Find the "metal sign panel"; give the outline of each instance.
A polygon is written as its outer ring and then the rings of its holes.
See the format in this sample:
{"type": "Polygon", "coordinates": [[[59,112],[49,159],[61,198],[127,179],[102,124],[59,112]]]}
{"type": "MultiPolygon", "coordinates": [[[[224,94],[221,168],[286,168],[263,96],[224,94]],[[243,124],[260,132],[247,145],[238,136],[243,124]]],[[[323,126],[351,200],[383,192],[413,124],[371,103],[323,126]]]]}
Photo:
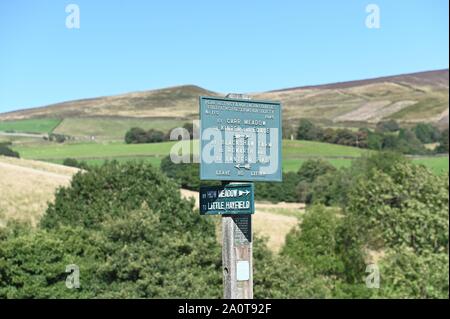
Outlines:
{"type": "Polygon", "coordinates": [[[200,180],[248,181],[282,181],[281,139],[282,135],[281,120],[281,103],[275,102],[207,97],[200,97],[200,180]]]}
{"type": "Polygon", "coordinates": [[[254,214],[254,188],[253,184],[227,184],[229,185],[217,186],[204,186],[200,188],[200,214],[205,215],[223,215],[246,214],[254,214]]]}

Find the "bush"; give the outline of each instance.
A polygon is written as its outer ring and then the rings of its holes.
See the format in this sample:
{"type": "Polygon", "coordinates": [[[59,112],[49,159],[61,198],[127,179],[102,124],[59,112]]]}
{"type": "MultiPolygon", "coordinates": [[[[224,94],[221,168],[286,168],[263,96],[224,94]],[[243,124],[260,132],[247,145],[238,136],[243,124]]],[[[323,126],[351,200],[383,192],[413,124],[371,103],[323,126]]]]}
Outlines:
{"type": "Polygon", "coordinates": [[[296,187],[300,180],[299,176],[296,173],[291,172],[287,173],[283,173],[283,182],[259,182],[255,183],[255,196],[256,200],[262,200],[269,201],[275,203],[282,201],[285,202],[298,202],[298,196],[296,191],[296,187]]]}
{"type": "Polygon", "coordinates": [[[441,133],[440,132],[437,128],[430,124],[426,123],[420,123],[415,126],[414,131],[415,134],[418,140],[425,144],[438,142],[439,141],[441,137],[441,133]]]}
{"type": "MultiPolygon", "coordinates": [[[[73,178],[71,186],[62,188],[57,191],[55,201],[49,205],[47,212],[40,222],[44,228],[52,228],[59,224],[97,228],[109,216],[126,215],[128,211],[137,209],[145,204],[157,211],[177,212],[177,218],[181,219],[190,213],[191,206],[180,198],[179,191],[176,184],[159,171],[148,164],[133,162],[123,165],[116,162],[109,162],[100,167],[92,167],[89,173],[78,172],[73,178]]],[[[173,219],[172,216],[169,214],[163,217],[173,219]]]]}
{"type": "Polygon", "coordinates": [[[389,247],[406,246],[418,253],[427,250],[434,252],[441,252],[446,250],[448,239],[448,176],[437,176],[423,167],[406,162],[396,164],[386,172],[375,170],[369,171],[368,176],[357,180],[349,195],[349,201],[346,206],[346,210],[349,214],[353,214],[361,220],[359,232],[365,236],[365,241],[377,248],[381,245],[389,247]]]}
{"type": "Polygon", "coordinates": [[[332,210],[322,206],[315,206],[308,208],[302,220],[301,230],[297,229],[292,230],[286,237],[286,243],[281,254],[289,256],[298,263],[308,267],[317,275],[337,275],[344,272],[344,266],[337,254],[336,246],[337,242],[336,237],[337,233],[336,231],[340,223],[337,210],[332,210]]]}
{"type": "Polygon", "coordinates": [[[4,156],[11,157],[20,158],[20,156],[18,152],[11,150],[8,146],[4,145],[0,145],[0,156],[4,156]]]}
{"type": "Polygon", "coordinates": [[[86,170],[89,170],[89,166],[86,162],[82,161],[79,161],[73,158],[65,158],[62,164],[66,166],[78,168],[86,170]]]}
{"type": "Polygon", "coordinates": [[[50,141],[54,141],[58,143],[64,143],[68,138],[69,140],[68,136],[60,134],[51,133],[48,138],[50,141]]]}
{"type": "Polygon", "coordinates": [[[306,119],[301,119],[299,125],[297,132],[297,139],[302,140],[317,140],[321,134],[321,129],[317,127],[310,121],[306,119]]]}
{"type": "Polygon", "coordinates": [[[378,292],[378,296],[384,298],[403,298],[406,296],[409,298],[426,299],[435,298],[448,299],[449,295],[449,258],[448,253],[426,253],[419,256],[409,249],[405,249],[389,250],[386,257],[382,261],[380,265],[380,272],[383,279],[378,292]]]}
{"type": "Polygon", "coordinates": [[[63,297],[84,298],[98,297],[103,298],[181,298],[220,297],[222,284],[220,249],[215,237],[215,227],[211,219],[206,218],[193,211],[193,202],[182,199],[176,184],[150,165],[141,163],[107,163],[88,172],[75,174],[70,186],[59,189],[56,194],[55,202],[50,205],[40,224],[40,230],[21,232],[3,237],[0,247],[0,297],[35,298],[63,297]],[[68,290],[64,285],[65,266],[72,263],[80,267],[81,289],[68,290]]]}
{"type": "Polygon", "coordinates": [[[313,199],[314,193],[314,184],[318,178],[325,175],[334,173],[337,170],[328,162],[320,159],[318,160],[308,160],[304,162],[297,173],[299,181],[296,187],[297,197],[300,202],[311,203],[313,199]]]}
{"type": "Polygon", "coordinates": [[[297,174],[301,180],[310,183],[315,181],[319,176],[336,171],[335,167],[330,164],[330,163],[326,161],[321,159],[315,160],[308,160],[303,163],[299,170],[297,174]]]}
{"type": "Polygon", "coordinates": [[[447,129],[443,131],[441,135],[440,144],[438,147],[436,151],[439,153],[449,153],[449,130],[447,127],[447,129]]]}
{"type": "Polygon", "coordinates": [[[161,142],[167,140],[167,138],[166,134],[160,131],[152,129],[150,129],[147,131],[141,128],[135,127],[127,131],[125,135],[125,142],[128,144],[151,143],[156,143],[161,142]]]}
{"type": "Polygon", "coordinates": [[[253,253],[254,263],[254,298],[328,298],[332,297],[332,281],[326,277],[320,276],[315,276],[313,272],[302,264],[292,260],[289,256],[281,255],[275,255],[267,249],[264,239],[257,238],[253,245],[254,249],[253,253]]]}

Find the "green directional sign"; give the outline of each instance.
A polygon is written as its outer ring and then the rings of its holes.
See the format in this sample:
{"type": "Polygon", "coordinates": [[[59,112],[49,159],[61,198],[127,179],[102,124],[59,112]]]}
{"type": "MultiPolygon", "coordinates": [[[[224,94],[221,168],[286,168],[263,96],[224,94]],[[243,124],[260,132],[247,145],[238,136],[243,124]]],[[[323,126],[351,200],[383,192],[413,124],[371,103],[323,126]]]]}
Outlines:
{"type": "Polygon", "coordinates": [[[201,122],[200,129],[200,180],[241,181],[245,182],[254,181],[282,181],[281,139],[282,135],[281,105],[279,102],[267,101],[244,100],[212,97],[200,97],[200,118],[201,122]]]}
{"type": "Polygon", "coordinates": [[[229,184],[221,186],[205,186],[200,188],[200,213],[203,215],[223,215],[246,214],[254,214],[254,188],[253,184],[248,183],[244,184],[239,184],[229,184]]]}

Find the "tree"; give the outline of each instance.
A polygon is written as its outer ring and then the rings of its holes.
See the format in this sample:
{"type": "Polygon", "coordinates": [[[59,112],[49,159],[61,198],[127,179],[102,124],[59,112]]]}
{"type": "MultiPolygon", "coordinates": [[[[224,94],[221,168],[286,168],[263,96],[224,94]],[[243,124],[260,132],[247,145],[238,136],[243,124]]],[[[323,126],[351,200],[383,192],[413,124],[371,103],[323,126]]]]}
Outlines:
{"type": "Polygon", "coordinates": [[[127,131],[125,135],[125,143],[130,144],[135,143],[133,144],[142,143],[156,143],[164,141],[167,138],[166,134],[160,131],[154,129],[150,129],[147,131],[141,128],[135,127],[127,131]]]}
{"type": "Polygon", "coordinates": [[[164,141],[165,137],[165,134],[162,132],[157,130],[151,129],[146,132],[146,142],[149,143],[156,143],[164,141]]]}
{"type": "Polygon", "coordinates": [[[125,137],[125,142],[128,144],[140,143],[144,143],[146,140],[146,133],[144,129],[136,127],[132,127],[129,131],[126,132],[125,137]]]}
{"type": "Polygon", "coordinates": [[[82,169],[87,170],[89,169],[89,165],[85,162],[83,161],[79,161],[73,158],[65,158],[62,164],[66,166],[78,168],[82,169]]]}
{"type": "Polygon", "coordinates": [[[425,144],[438,142],[441,137],[441,134],[437,128],[430,124],[426,123],[418,123],[414,128],[414,132],[418,140],[425,144]]]}
{"type": "Polygon", "coordinates": [[[437,151],[439,153],[449,153],[449,130],[448,128],[442,132],[440,142],[439,148],[438,146],[437,151]]]}
{"type": "Polygon", "coordinates": [[[302,140],[317,140],[321,133],[321,132],[320,128],[316,127],[312,122],[306,119],[301,119],[299,125],[297,132],[297,139],[302,140]]]}
{"type": "Polygon", "coordinates": [[[308,160],[304,162],[297,173],[301,180],[309,183],[314,182],[316,178],[322,175],[332,172],[336,170],[330,163],[322,159],[318,159],[316,160],[308,160]]]}
{"type": "Polygon", "coordinates": [[[297,191],[299,201],[308,204],[312,202],[315,195],[314,191],[314,187],[316,182],[320,177],[325,175],[334,173],[337,170],[328,162],[321,159],[317,160],[308,160],[303,163],[298,172],[299,181],[296,188],[296,193],[297,191]]]}
{"type": "Polygon", "coordinates": [[[311,269],[317,275],[335,275],[344,272],[344,267],[336,251],[336,231],[340,224],[341,220],[337,217],[338,211],[327,208],[323,206],[314,206],[307,209],[302,221],[301,230],[297,229],[292,230],[286,237],[286,242],[281,254],[289,256],[299,263],[311,269]]]}

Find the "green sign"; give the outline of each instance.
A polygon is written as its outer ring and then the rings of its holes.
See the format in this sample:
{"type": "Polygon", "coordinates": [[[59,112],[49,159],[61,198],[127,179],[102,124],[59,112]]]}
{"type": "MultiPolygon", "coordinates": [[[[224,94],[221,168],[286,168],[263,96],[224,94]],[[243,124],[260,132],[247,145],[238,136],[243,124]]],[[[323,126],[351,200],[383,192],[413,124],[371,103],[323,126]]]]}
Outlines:
{"type": "Polygon", "coordinates": [[[245,181],[282,181],[281,139],[282,135],[281,104],[278,102],[234,99],[210,97],[200,97],[200,150],[200,180],[245,181]]]}
{"type": "Polygon", "coordinates": [[[254,185],[249,183],[247,184],[231,184],[220,186],[205,186],[200,188],[200,213],[203,215],[224,215],[247,214],[254,214],[254,185]]]}

